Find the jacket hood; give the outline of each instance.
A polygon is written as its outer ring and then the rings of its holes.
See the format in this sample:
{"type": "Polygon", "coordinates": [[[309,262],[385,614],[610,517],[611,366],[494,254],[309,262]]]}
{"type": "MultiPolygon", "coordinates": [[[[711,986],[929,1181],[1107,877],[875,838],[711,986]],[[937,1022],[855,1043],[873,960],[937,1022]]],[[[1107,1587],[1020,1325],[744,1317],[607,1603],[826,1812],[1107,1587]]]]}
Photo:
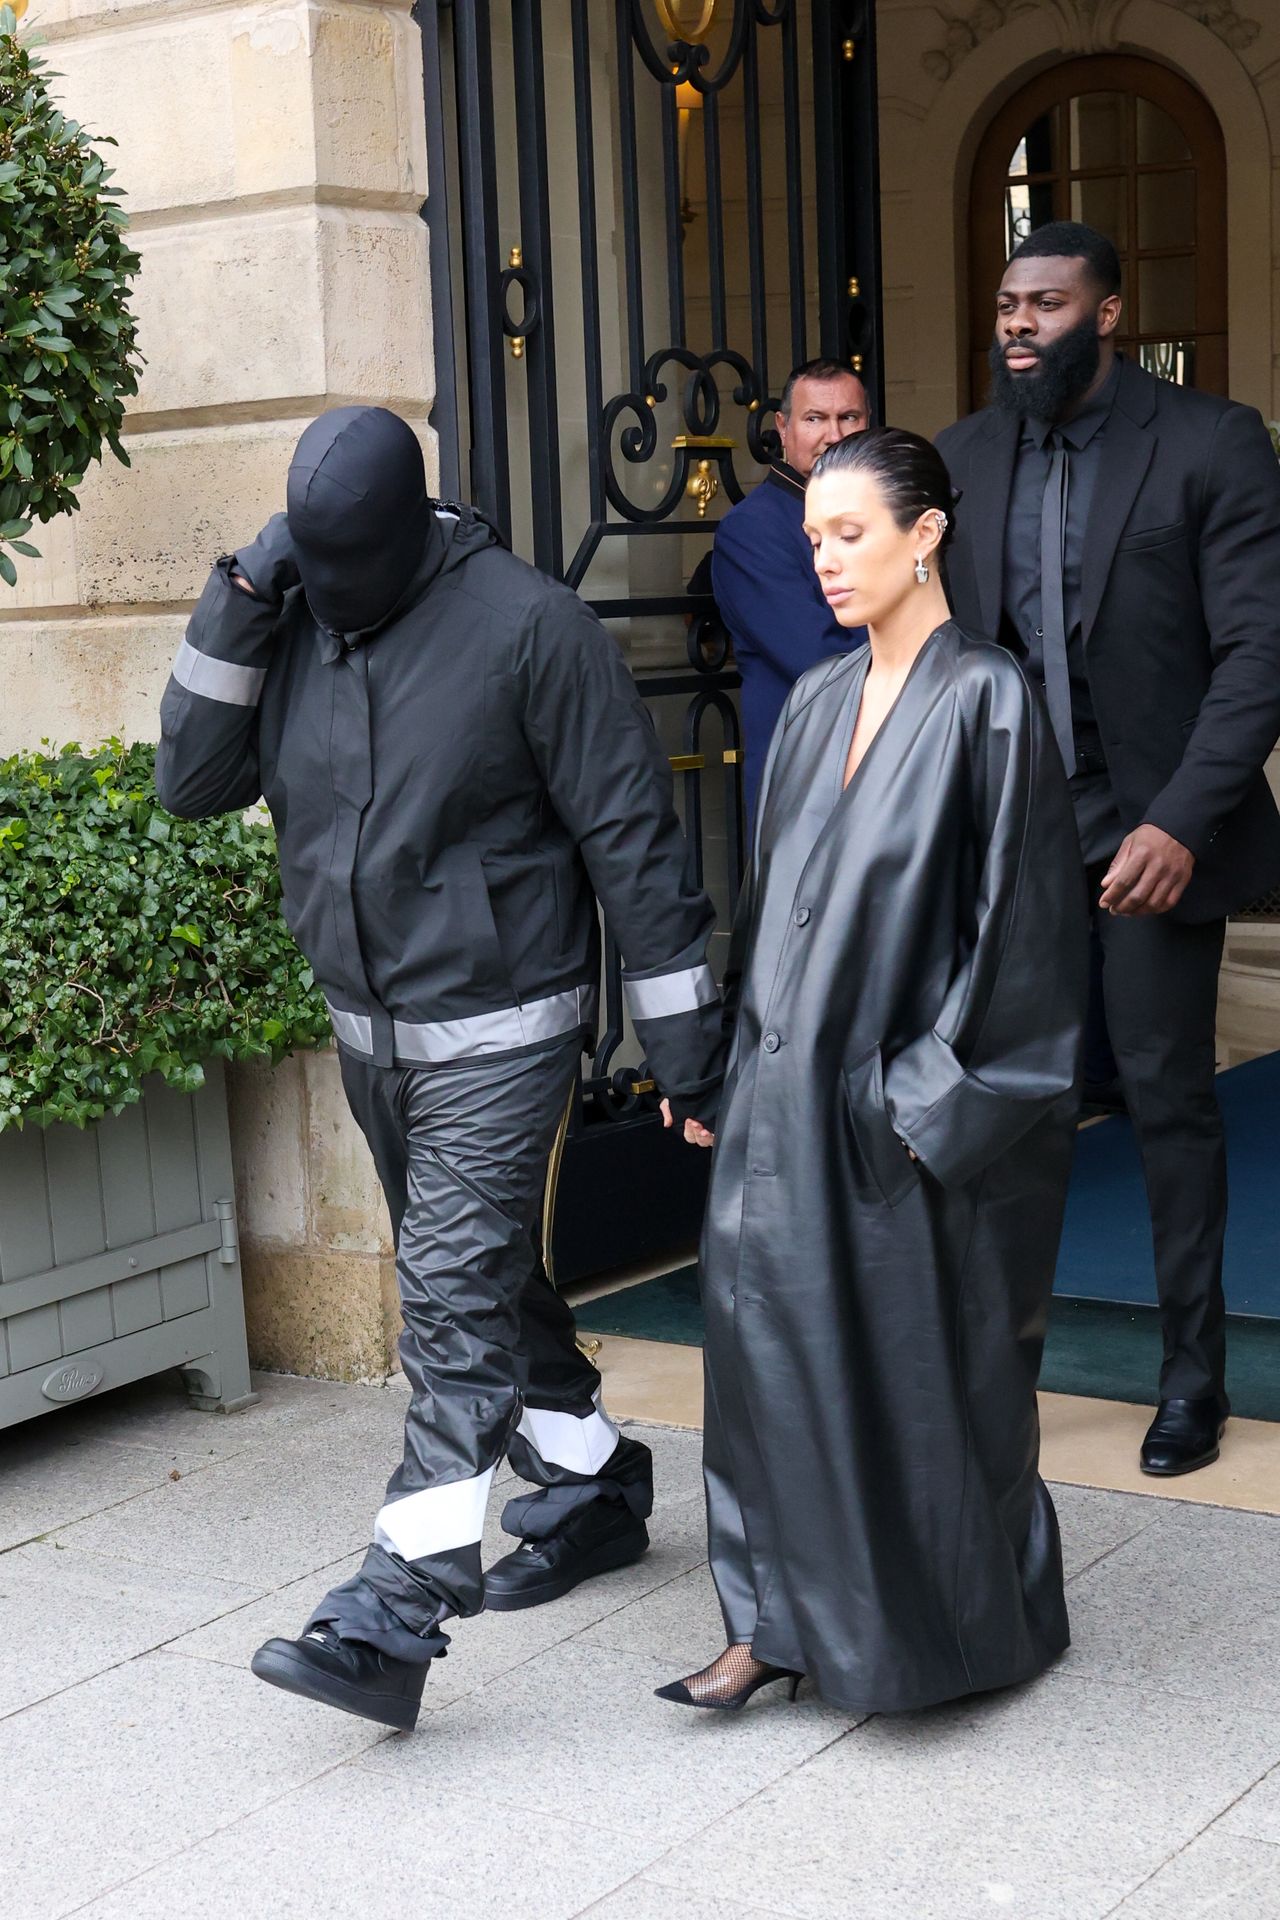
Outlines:
{"type": "Polygon", "coordinates": [[[348,635],[379,627],[406,596],[411,586],[437,571],[444,557],[444,534],[428,496],[422,450],[410,426],[390,410],[372,407],[347,407],[323,414],[306,429],[298,444],[288,476],[287,519],[308,604],[316,620],[331,631],[348,635]]]}

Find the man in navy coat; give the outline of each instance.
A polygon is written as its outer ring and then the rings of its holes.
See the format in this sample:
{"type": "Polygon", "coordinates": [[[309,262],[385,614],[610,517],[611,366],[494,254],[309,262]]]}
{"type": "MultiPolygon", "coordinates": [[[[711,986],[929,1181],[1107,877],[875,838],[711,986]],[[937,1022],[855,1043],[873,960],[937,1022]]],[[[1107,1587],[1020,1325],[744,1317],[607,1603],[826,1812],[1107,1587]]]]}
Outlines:
{"type": "Polygon", "coordinates": [[[715,599],[732,640],[742,683],[741,703],[745,751],[745,797],[749,830],[765,759],[778,717],[794,682],[820,660],[864,644],[865,629],[842,629],[822,596],[803,524],[805,485],[818,458],[839,440],[866,429],[870,419],[868,398],[861,379],[838,361],[817,358],[795,368],[785,384],[776,416],[782,447],[764,482],[725,515],[717,530],[711,563],[715,599]]]}

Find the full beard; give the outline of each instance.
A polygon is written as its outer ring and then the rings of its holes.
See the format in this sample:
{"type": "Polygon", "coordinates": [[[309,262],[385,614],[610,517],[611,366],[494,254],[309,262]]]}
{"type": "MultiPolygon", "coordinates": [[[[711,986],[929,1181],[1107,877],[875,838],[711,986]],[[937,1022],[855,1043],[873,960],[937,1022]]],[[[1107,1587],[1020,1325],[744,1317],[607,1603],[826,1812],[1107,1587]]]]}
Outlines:
{"type": "Polygon", "coordinates": [[[1098,373],[1100,361],[1100,344],[1095,321],[1089,317],[1044,349],[1027,342],[1024,350],[1037,356],[1035,372],[1015,373],[1006,365],[1005,348],[994,338],[988,355],[992,381],[991,403],[1003,413],[1047,421],[1059,420],[1086,391],[1098,373]]]}

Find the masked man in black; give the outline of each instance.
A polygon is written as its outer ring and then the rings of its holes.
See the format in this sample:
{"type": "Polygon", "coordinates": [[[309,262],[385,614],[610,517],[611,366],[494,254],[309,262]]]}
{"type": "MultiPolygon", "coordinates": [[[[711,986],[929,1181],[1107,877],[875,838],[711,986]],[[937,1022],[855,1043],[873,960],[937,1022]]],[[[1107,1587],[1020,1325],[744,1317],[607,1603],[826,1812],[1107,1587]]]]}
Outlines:
{"type": "Polygon", "coordinates": [[[996,298],[992,405],[946,431],[937,442],[964,503],[947,566],[952,609],[966,627],[1006,639],[1041,686],[1070,782],[1099,943],[1107,1025],[1144,1166],[1164,1335],[1159,1408],[1141,1449],[1144,1472],[1168,1476],[1215,1460],[1227,1412],[1222,1262],[1226,1209],[1225,1147],[1214,1083],[1217,980],[1227,916],[1280,883],[1280,822],[1262,768],[1280,733],[1280,470],[1263,422],[1254,410],[1156,378],[1114,347],[1121,312],[1119,260],[1110,241],[1087,227],[1058,222],[1036,230],[1012,256],[996,298]]]}
{"type": "Polygon", "coordinates": [[[653,1073],[679,1115],[711,1118],[723,1069],[719,994],[705,959],[713,909],[689,880],[666,759],[617,647],[577,596],[511,555],[477,513],[429,500],[417,437],[387,410],[349,407],[323,415],[303,434],[288,476],[287,506],[249,547],[218,562],[191,621],[164,697],[156,780],[163,805],[186,818],[244,808],[265,795],[278,835],[285,915],[328,1000],[350,1106],[370,1145],[392,1216],[404,1323],[400,1354],[412,1389],[403,1449],[360,1571],[323,1598],[299,1640],[272,1639],[254,1656],[254,1672],[270,1683],[397,1728],[414,1726],[429,1661],[446,1647],[448,1616],[535,1605],[644,1553],[653,1492],[650,1452],[615,1429],[600,1403],[600,1378],[576,1347],[572,1315],[543,1272],[536,1226],[549,1151],[592,1029],[599,964],[597,899],[625,953],[627,1000],[653,1073]],[[538,1491],[507,1503],[503,1523],[523,1544],[483,1574],[479,1551],[489,1485],[503,1455],[538,1491]]]}

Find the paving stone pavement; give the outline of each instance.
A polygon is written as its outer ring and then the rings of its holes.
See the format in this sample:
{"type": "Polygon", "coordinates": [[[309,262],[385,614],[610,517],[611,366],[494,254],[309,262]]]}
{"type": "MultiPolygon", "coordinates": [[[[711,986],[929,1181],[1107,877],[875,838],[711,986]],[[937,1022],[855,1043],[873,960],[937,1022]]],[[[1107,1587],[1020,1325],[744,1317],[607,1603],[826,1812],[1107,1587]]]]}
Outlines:
{"type": "MultiPolygon", "coordinates": [[[[1057,1488],[1076,1644],[1054,1673],[1026,1689],[913,1715],[854,1720],[803,1694],[795,1706],[765,1694],[740,1716],[686,1715],[654,1698],[652,1688],[718,1651],[719,1619],[707,1574],[696,1433],[637,1426],[655,1452],[658,1497],[646,1559],[541,1610],[454,1623],[451,1654],[432,1671],[417,1733],[402,1737],[261,1687],[246,1670],[253,1648],[271,1632],[298,1632],[316,1596],[353,1566],[399,1444],[404,1392],[260,1376],[260,1404],[231,1418],[189,1411],[174,1380],[148,1383],[0,1436],[0,1920],[171,1920],[191,1914],[289,1920],[402,1920],[406,1911],[474,1920],[868,1920],[1280,1920],[1280,1519],[1076,1487],[1057,1488]]],[[[488,1551],[503,1551],[499,1520],[503,1475],[490,1518],[488,1551]]]]}

